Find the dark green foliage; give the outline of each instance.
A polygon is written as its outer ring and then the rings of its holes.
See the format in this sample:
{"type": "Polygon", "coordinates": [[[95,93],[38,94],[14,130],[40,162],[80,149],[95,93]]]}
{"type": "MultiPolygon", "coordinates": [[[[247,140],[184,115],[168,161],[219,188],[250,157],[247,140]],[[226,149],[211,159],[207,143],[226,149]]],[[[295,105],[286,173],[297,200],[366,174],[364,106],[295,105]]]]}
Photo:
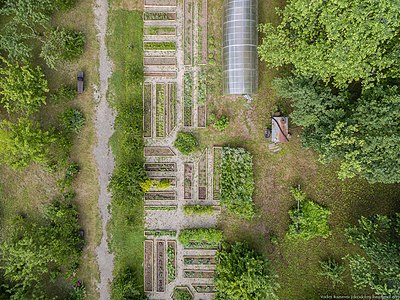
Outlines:
{"type": "Polygon", "coordinates": [[[222,172],[220,185],[221,191],[221,204],[231,212],[247,220],[251,219],[254,215],[254,207],[252,197],[254,189],[253,170],[252,155],[243,148],[234,148],[224,147],[222,151],[222,161],[221,172],[222,172]]]}
{"type": "Polygon", "coordinates": [[[79,110],[75,108],[71,108],[63,112],[61,116],[62,124],[66,132],[73,133],[78,133],[84,125],[85,123],[85,118],[82,112],[79,110]]]}
{"type": "Polygon", "coordinates": [[[201,228],[197,229],[187,229],[181,230],[178,238],[179,242],[183,245],[184,248],[214,248],[218,246],[222,242],[223,236],[223,232],[220,230],[212,228],[201,228]]]}
{"type": "Polygon", "coordinates": [[[395,125],[399,123],[400,117],[400,96],[397,87],[379,86],[373,89],[363,90],[356,101],[349,92],[333,92],[329,87],[320,85],[317,79],[297,78],[276,79],[274,83],[275,88],[279,96],[292,99],[294,111],[291,115],[295,124],[305,127],[302,136],[304,145],[312,148],[319,152],[321,161],[327,163],[339,159],[341,162],[339,174],[339,178],[349,178],[359,175],[372,183],[376,182],[389,183],[400,182],[400,174],[399,170],[400,158],[398,154],[400,150],[400,127],[395,125]]]}
{"type": "Polygon", "coordinates": [[[331,281],[334,287],[339,284],[344,284],[343,278],[345,270],[345,266],[332,259],[328,258],[330,259],[324,261],[320,261],[320,264],[322,271],[318,274],[325,277],[331,281]]]}
{"type": "Polygon", "coordinates": [[[66,169],[64,178],[61,180],[60,180],[58,184],[59,184],[60,188],[62,191],[66,191],[66,189],[70,188],[74,179],[75,179],[80,170],[80,168],[78,164],[76,163],[72,163],[68,165],[66,169]]]}
{"type": "Polygon", "coordinates": [[[348,255],[347,258],[349,262],[351,274],[355,287],[362,288],[369,286],[377,295],[396,295],[400,290],[400,214],[398,213],[394,216],[375,215],[368,218],[362,216],[357,226],[351,227],[345,231],[350,243],[358,246],[363,250],[362,254],[348,255]]]}
{"type": "Polygon", "coordinates": [[[5,279],[11,283],[10,290],[16,299],[41,299],[54,284],[56,279],[61,280],[65,274],[76,269],[80,259],[80,255],[83,247],[83,241],[77,233],[80,227],[78,223],[78,214],[75,207],[70,204],[63,202],[55,202],[46,206],[44,212],[43,220],[39,222],[35,222],[20,218],[16,220],[9,230],[10,234],[6,238],[0,245],[1,256],[2,256],[0,267],[4,272],[5,279]]]}
{"type": "Polygon", "coordinates": [[[216,258],[217,262],[215,284],[217,300],[264,300],[277,299],[276,292],[279,286],[276,282],[275,276],[270,272],[269,267],[268,260],[251,249],[245,244],[238,242],[232,245],[225,245],[217,254],[216,258]]]}
{"type": "Polygon", "coordinates": [[[305,193],[299,189],[292,188],[291,192],[297,203],[289,212],[291,223],[288,230],[287,235],[292,238],[299,238],[307,240],[317,237],[328,238],[331,234],[331,230],[328,222],[328,218],[330,214],[329,210],[308,199],[305,193]]]}
{"type": "Polygon", "coordinates": [[[199,144],[196,138],[193,134],[184,132],[178,132],[177,138],[176,139],[174,143],[174,145],[182,154],[187,155],[197,150],[198,150],[199,144]]]}
{"type": "Polygon", "coordinates": [[[127,269],[121,270],[117,273],[113,281],[111,290],[112,294],[111,296],[113,300],[142,300],[146,299],[142,294],[142,293],[139,289],[140,284],[137,282],[136,275],[132,269],[128,268],[127,269]]]}
{"type": "Polygon", "coordinates": [[[82,285],[74,287],[74,288],[70,293],[68,296],[68,300],[85,300],[86,298],[86,289],[84,285],[82,283],[82,285]]]}
{"type": "Polygon", "coordinates": [[[261,31],[265,34],[262,44],[259,48],[260,58],[275,67],[291,64],[296,68],[296,73],[306,76],[318,76],[326,82],[333,80],[333,84],[339,87],[345,87],[353,81],[363,81],[366,86],[372,82],[378,82],[384,78],[391,77],[399,77],[399,38],[400,20],[398,16],[398,3],[394,1],[380,1],[378,5],[375,0],[356,0],[324,1],[290,0],[281,12],[282,22],[276,28],[271,24],[261,25],[261,31]]]}
{"type": "Polygon", "coordinates": [[[74,7],[78,0],[55,0],[55,5],[58,10],[68,10],[74,7]]]}
{"type": "Polygon", "coordinates": [[[74,100],[77,96],[77,89],[75,86],[65,85],[61,85],[54,94],[51,94],[50,97],[51,101],[55,103],[65,102],[74,100]]]}
{"type": "Polygon", "coordinates": [[[187,289],[183,289],[183,288],[176,287],[174,290],[173,295],[173,300],[193,300],[193,297],[187,289]]]}
{"type": "Polygon", "coordinates": [[[85,37],[83,33],[78,31],[72,30],[64,30],[63,39],[63,48],[62,57],[65,59],[70,60],[75,59],[79,57],[83,54],[85,42],[85,37]]]}
{"type": "Polygon", "coordinates": [[[229,125],[229,118],[227,116],[223,115],[216,121],[214,125],[217,130],[221,132],[225,130],[229,125]]]}

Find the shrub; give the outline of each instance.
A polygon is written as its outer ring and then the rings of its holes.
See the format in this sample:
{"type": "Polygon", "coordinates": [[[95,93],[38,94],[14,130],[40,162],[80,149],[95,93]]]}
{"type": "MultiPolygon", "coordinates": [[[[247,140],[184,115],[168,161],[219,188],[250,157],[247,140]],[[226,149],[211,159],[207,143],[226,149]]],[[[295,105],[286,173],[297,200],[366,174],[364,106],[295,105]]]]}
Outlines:
{"type": "Polygon", "coordinates": [[[185,229],[181,231],[178,238],[179,242],[186,248],[214,248],[218,246],[221,242],[223,238],[223,232],[220,230],[212,228],[201,228],[199,229],[185,229]]]}
{"type": "Polygon", "coordinates": [[[137,277],[134,271],[130,268],[126,268],[126,269],[118,271],[118,272],[113,280],[112,284],[111,295],[111,299],[116,300],[122,300],[133,299],[138,300],[147,299],[143,295],[140,289],[138,289],[139,284],[137,282],[137,277]]]}
{"type": "Polygon", "coordinates": [[[190,133],[180,132],[179,132],[175,141],[174,145],[182,154],[187,155],[197,150],[199,146],[199,144],[195,136],[190,133]]]}
{"type": "Polygon", "coordinates": [[[293,188],[291,192],[293,196],[298,203],[298,205],[289,211],[289,215],[292,222],[289,226],[289,229],[287,235],[293,238],[300,238],[306,240],[308,240],[319,236],[325,238],[331,235],[331,230],[328,223],[328,218],[330,214],[329,210],[312,201],[307,198],[305,193],[299,189],[293,188]]]}
{"type": "Polygon", "coordinates": [[[83,54],[84,50],[85,41],[85,37],[83,33],[78,31],[72,30],[65,30],[65,33],[63,37],[63,49],[62,56],[64,59],[69,60],[75,59],[79,57],[83,54]]]}
{"type": "Polygon", "coordinates": [[[73,86],[61,85],[59,89],[53,94],[50,97],[51,101],[55,103],[65,102],[74,100],[76,98],[77,94],[77,90],[75,86],[73,86]]]}
{"type": "Polygon", "coordinates": [[[214,125],[217,130],[221,132],[225,130],[229,125],[229,118],[227,116],[223,115],[216,121],[214,125]]]}
{"type": "Polygon", "coordinates": [[[66,110],[61,116],[62,123],[64,128],[67,132],[78,133],[85,123],[85,118],[82,112],[77,109],[73,108],[69,108],[71,109],[66,110]]]}
{"type": "Polygon", "coordinates": [[[345,270],[345,266],[340,264],[336,261],[329,258],[328,260],[324,261],[320,261],[320,264],[322,271],[318,274],[327,278],[332,282],[334,288],[337,284],[344,284],[343,278],[343,274],[345,270]]]}
{"type": "Polygon", "coordinates": [[[173,295],[173,300],[193,300],[193,297],[187,289],[183,289],[183,288],[176,287],[174,290],[173,295]]]}
{"type": "Polygon", "coordinates": [[[216,260],[217,261],[216,270],[215,286],[216,290],[216,299],[244,300],[263,299],[277,299],[276,292],[279,286],[276,282],[276,276],[272,275],[269,269],[268,260],[251,249],[245,244],[241,243],[237,243],[233,245],[226,245],[217,253],[216,260]]]}
{"type": "Polygon", "coordinates": [[[185,205],[184,208],[184,213],[187,215],[210,215],[214,213],[214,209],[213,206],[209,205],[185,205]]]}
{"type": "Polygon", "coordinates": [[[252,164],[252,155],[243,148],[234,148],[224,147],[222,151],[221,180],[220,184],[221,194],[221,204],[231,212],[247,220],[251,219],[254,215],[254,210],[252,198],[254,187],[252,164]]]}
{"type": "Polygon", "coordinates": [[[157,180],[155,187],[158,189],[167,189],[171,186],[171,182],[167,179],[162,179],[158,181],[157,180]]]}

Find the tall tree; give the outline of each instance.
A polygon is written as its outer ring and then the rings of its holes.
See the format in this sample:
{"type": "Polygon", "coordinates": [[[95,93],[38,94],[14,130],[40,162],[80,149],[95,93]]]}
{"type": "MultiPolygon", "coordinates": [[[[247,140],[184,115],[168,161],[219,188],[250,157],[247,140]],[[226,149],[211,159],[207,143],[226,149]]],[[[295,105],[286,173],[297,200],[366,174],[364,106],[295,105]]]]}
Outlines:
{"type": "Polygon", "coordinates": [[[7,164],[16,169],[19,169],[27,166],[32,163],[41,163],[49,161],[49,148],[51,144],[55,142],[55,139],[51,133],[46,131],[42,131],[37,124],[25,118],[20,118],[17,123],[14,123],[4,120],[0,123],[0,161],[7,164]]]}
{"type": "Polygon", "coordinates": [[[348,0],[328,1],[290,0],[280,13],[282,20],[277,27],[267,24],[261,26],[261,31],[266,34],[259,49],[260,58],[275,67],[291,64],[295,67],[297,73],[306,76],[316,75],[326,82],[333,81],[336,86],[343,87],[354,81],[362,81],[366,84],[389,77],[399,77],[400,60],[398,58],[400,54],[399,32],[400,26],[400,19],[398,15],[399,2],[387,0],[378,1],[374,0],[348,0]]]}
{"type": "Polygon", "coordinates": [[[29,114],[38,110],[40,106],[46,103],[46,93],[49,92],[48,84],[40,67],[33,68],[26,64],[17,63],[13,64],[0,56],[0,60],[3,62],[3,66],[0,66],[0,102],[8,112],[19,112],[29,114]]]}
{"type": "Polygon", "coordinates": [[[368,286],[374,290],[377,295],[398,295],[400,288],[400,214],[398,213],[394,216],[390,216],[377,215],[367,218],[362,216],[357,226],[351,227],[345,231],[350,243],[357,245],[363,250],[363,255],[356,254],[347,256],[349,262],[352,277],[355,287],[363,288],[368,286]]]}
{"type": "Polygon", "coordinates": [[[294,111],[291,115],[295,124],[305,127],[302,136],[303,144],[314,149],[320,153],[320,160],[325,163],[340,160],[339,178],[349,178],[359,175],[371,182],[393,183],[400,182],[400,129],[398,125],[400,121],[400,95],[397,87],[383,86],[364,90],[359,98],[353,99],[349,92],[333,92],[331,88],[322,84],[316,79],[309,79],[301,77],[292,77],[281,79],[275,79],[274,86],[277,94],[283,97],[292,99],[294,111]]]}

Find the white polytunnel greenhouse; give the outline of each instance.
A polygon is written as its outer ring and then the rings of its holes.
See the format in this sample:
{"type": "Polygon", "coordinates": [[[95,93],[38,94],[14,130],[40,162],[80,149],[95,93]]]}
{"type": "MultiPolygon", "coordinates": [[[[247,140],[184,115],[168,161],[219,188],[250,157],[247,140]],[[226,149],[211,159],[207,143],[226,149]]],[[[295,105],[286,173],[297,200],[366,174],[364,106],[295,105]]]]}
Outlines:
{"type": "Polygon", "coordinates": [[[250,95],[256,93],[258,88],[258,61],[257,52],[258,36],[257,32],[258,16],[257,0],[225,0],[224,7],[223,40],[223,64],[224,94],[231,95],[250,95]]]}

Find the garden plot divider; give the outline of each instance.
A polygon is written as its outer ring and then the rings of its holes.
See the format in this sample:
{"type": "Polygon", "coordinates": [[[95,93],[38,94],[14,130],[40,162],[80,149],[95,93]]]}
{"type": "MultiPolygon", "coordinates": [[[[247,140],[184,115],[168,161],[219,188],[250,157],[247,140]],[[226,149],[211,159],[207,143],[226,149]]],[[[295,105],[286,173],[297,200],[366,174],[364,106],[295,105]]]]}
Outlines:
{"type": "Polygon", "coordinates": [[[144,288],[145,292],[149,292],[153,291],[153,265],[154,261],[153,252],[153,240],[145,240],[144,243],[144,288]]]}

